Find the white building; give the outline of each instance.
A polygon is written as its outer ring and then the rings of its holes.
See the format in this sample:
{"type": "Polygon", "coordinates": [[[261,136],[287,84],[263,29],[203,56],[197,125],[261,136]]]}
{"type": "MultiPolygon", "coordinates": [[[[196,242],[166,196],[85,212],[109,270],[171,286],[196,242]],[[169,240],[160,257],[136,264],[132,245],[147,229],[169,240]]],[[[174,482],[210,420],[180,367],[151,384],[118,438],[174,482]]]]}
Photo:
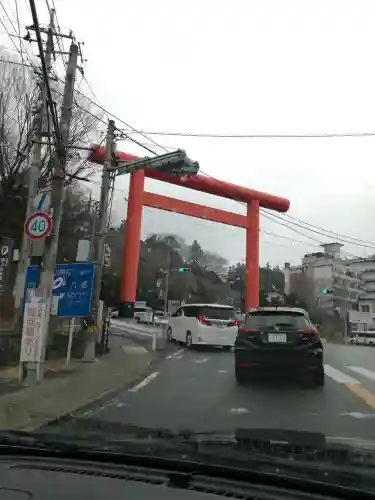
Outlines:
{"type": "Polygon", "coordinates": [[[373,313],[375,319],[375,256],[371,256],[373,257],[347,260],[346,264],[350,269],[354,270],[360,274],[361,279],[359,299],[358,306],[359,304],[359,311],[373,313]]]}
{"type": "Polygon", "coordinates": [[[294,293],[305,302],[310,309],[318,308],[344,316],[348,310],[357,309],[361,290],[360,289],[361,284],[360,271],[350,267],[340,254],[340,250],[343,245],[336,243],[322,244],[324,251],[308,254],[303,257],[301,265],[292,267],[287,262],[284,269],[285,279],[285,291],[287,295],[294,293]]]}

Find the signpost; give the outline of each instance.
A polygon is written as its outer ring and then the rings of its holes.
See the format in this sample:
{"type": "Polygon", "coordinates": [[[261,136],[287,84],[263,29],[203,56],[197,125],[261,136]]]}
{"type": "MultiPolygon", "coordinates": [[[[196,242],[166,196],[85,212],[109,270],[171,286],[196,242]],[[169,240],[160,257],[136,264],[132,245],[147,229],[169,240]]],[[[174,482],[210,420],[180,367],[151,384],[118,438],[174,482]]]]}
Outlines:
{"type": "Polygon", "coordinates": [[[52,229],[52,220],[49,214],[45,212],[35,212],[25,221],[25,231],[30,240],[40,240],[45,238],[51,233],[52,229]]]}
{"type": "Polygon", "coordinates": [[[12,260],[13,248],[14,243],[12,239],[3,237],[0,237],[0,294],[6,292],[7,288],[8,281],[10,268],[12,260]]]}
{"type": "Polygon", "coordinates": [[[37,290],[28,290],[26,297],[21,344],[19,371],[19,376],[20,382],[26,379],[29,367],[32,371],[36,369],[36,381],[39,382],[42,380],[42,364],[44,360],[45,354],[46,316],[47,309],[49,302],[44,289],[37,290]]]}
{"type": "MultiPolygon", "coordinates": [[[[58,317],[73,318],[81,318],[89,316],[91,309],[92,292],[93,288],[94,264],[90,263],[70,263],[68,264],[58,264],[55,269],[53,289],[52,288],[53,308],[52,314],[56,314],[58,317]]],[[[38,266],[29,266],[26,275],[26,285],[25,289],[35,288],[37,285],[39,270],[38,266]]]]}

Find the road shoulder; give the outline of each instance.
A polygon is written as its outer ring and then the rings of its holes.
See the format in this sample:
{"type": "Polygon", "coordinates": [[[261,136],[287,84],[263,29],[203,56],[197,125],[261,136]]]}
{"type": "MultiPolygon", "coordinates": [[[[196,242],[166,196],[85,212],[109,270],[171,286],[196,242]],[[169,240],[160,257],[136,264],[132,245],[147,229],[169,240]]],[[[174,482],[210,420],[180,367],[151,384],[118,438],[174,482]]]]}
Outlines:
{"type": "Polygon", "coordinates": [[[15,392],[0,397],[0,429],[32,431],[53,421],[113,394],[142,377],[154,362],[161,358],[162,353],[153,353],[145,350],[137,354],[132,351],[127,351],[122,341],[114,341],[111,346],[111,351],[94,363],[77,363],[76,369],[67,376],[50,380],[44,380],[41,384],[25,387],[15,392]]]}

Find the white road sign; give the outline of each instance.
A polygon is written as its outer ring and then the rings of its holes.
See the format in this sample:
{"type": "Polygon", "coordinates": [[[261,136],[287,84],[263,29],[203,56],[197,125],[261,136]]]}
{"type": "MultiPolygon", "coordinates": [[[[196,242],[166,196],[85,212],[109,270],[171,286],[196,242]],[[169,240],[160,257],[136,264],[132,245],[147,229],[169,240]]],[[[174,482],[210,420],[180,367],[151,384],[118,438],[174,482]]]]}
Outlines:
{"type": "Polygon", "coordinates": [[[39,302],[34,301],[25,303],[24,320],[23,325],[21,345],[20,362],[40,362],[42,359],[45,329],[45,323],[47,304],[46,302],[39,302]]]}
{"type": "Polygon", "coordinates": [[[52,222],[51,218],[48,213],[42,212],[33,212],[27,220],[25,224],[25,231],[28,237],[32,240],[39,240],[44,238],[49,235],[52,229],[52,222]]]}

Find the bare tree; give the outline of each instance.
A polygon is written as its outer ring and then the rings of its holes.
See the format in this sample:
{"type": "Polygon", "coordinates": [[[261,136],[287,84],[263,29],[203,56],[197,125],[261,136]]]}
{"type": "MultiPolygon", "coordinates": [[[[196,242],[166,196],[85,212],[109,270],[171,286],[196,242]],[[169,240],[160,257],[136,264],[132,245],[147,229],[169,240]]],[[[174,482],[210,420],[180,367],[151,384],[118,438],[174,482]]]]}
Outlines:
{"type": "MultiPolygon", "coordinates": [[[[34,69],[26,69],[18,59],[9,56],[5,49],[0,49],[0,208],[0,235],[14,238],[18,244],[22,232],[26,206],[27,190],[27,174],[31,149],[35,114],[39,100],[41,75],[34,69]]],[[[97,168],[86,161],[87,153],[73,146],[89,147],[90,142],[98,142],[98,130],[101,123],[101,116],[90,102],[79,94],[76,96],[68,147],[67,188],[71,189],[75,186],[69,186],[78,177],[88,178],[97,168]]],[[[40,182],[41,187],[49,184],[54,160],[54,143],[52,131],[52,127],[47,119],[46,128],[52,133],[43,138],[41,175],[40,182]]],[[[59,109],[62,97],[63,87],[62,83],[55,82],[53,94],[57,109],[59,109]]]]}

